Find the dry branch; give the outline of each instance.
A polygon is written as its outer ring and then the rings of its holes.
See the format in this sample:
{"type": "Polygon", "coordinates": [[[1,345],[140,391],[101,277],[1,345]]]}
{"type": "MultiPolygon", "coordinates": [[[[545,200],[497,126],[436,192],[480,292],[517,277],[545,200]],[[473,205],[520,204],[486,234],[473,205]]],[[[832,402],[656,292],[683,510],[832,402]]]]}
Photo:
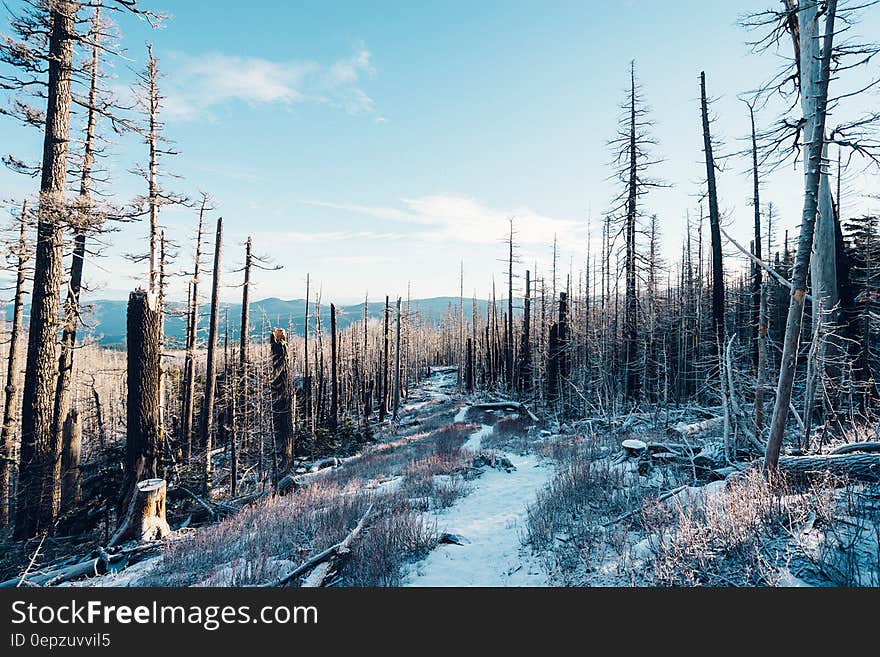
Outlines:
{"type": "MultiPolygon", "coordinates": [[[[363,529],[373,509],[373,504],[371,503],[355,527],[343,540],[312,557],[295,569],[269,586],[276,587],[286,586],[289,582],[323,564],[334,561],[350,552],[350,545],[363,529]]],[[[320,576],[311,577],[302,586],[321,586],[330,569],[329,565],[320,571],[320,576]]]]}

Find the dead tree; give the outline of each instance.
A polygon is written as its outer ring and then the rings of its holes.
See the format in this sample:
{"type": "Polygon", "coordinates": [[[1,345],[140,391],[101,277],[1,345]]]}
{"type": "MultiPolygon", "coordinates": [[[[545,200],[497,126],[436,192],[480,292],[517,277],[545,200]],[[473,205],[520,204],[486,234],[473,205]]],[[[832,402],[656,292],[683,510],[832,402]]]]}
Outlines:
{"type": "MultiPolygon", "coordinates": [[[[609,216],[615,217],[620,227],[617,234],[624,236],[624,262],[625,276],[623,341],[621,359],[625,369],[624,384],[624,397],[628,402],[637,399],[639,387],[639,360],[637,279],[638,257],[637,249],[638,221],[641,214],[640,198],[653,187],[663,186],[660,182],[648,177],[648,168],[657,162],[650,157],[649,148],[656,143],[650,135],[651,124],[635,75],[635,65],[633,61],[630,66],[630,79],[623,104],[616,137],[609,143],[613,150],[615,175],[621,184],[621,190],[609,211],[609,216]]],[[[553,298],[555,303],[555,266],[554,262],[553,298]]],[[[609,287],[611,283],[610,271],[607,279],[609,287]]]]}
{"type": "Polygon", "coordinates": [[[207,359],[205,389],[201,420],[201,444],[205,452],[205,457],[203,471],[203,489],[206,493],[211,488],[212,460],[212,438],[213,416],[216,386],[216,354],[219,308],[219,293],[221,273],[222,233],[222,216],[217,221],[216,234],[214,246],[214,266],[212,274],[212,290],[207,351],[207,359]]]}
{"type": "Polygon", "coordinates": [[[237,495],[239,471],[239,427],[237,407],[238,403],[238,376],[233,364],[233,370],[227,381],[229,393],[227,397],[227,418],[229,426],[228,437],[229,441],[230,463],[230,496],[234,499],[237,495]]]}
{"type": "Polygon", "coordinates": [[[287,337],[283,329],[277,328],[271,332],[272,378],[271,382],[273,417],[275,444],[280,447],[281,454],[280,471],[286,472],[292,467],[295,451],[293,423],[293,410],[292,387],[287,337]]]}
{"type": "Polygon", "coordinates": [[[68,146],[70,139],[71,79],[78,3],[70,0],[59,0],[49,5],[48,68],[44,141],[38,214],[38,238],[34,261],[34,277],[22,406],[22,434],[15,536],[21,540],[51,529],[59,506],[60,445],[53,426],[55,380],[57,361],[57,334],[59,307],[59,293],[62,277],[64,198],[66,182],[68,146]]]}
{"type": "Polygon", "coordinates": [[[767,377],[767,330],[768,322],[767,299],[765,287],[763,284],[760,289],[759,310],[758,339],[757,343],[758,349],[757,374],[755,396],[755,435],[760,438],[764,425],[764,395],[767,377]]]}
{"type": "Polygon", "coordinates": [[[18,388],[19,348],[25,292],[26,270],[28,255],[26,234],[27,224],[27,201],[22,206],[19,222],[19,238],[17,248],[13,253],[16,258],[17,273],[13,309],[12,327],[9,337],[9,348],[7,360],[3,422],[0,440],[0,503],[0,527],[6,526],[9,522],[11,506],[10,487],[16,444],[16,432],[18,421],[18,388]]]}
{"type": "Polygon", "coordinates": [[[249,235],[246,245],[246,252],[244,270],[244,279],[242,287],[242,301],[240,331],[240,343],[239,360],[242,367],[248,362],[249,348],[249,308],[252,259],[252,241],[249,235]]]}
{"type": "Polygon", "coordinates": [[[513,217],[509,221],[508,252],[508,309],[507,320],[505,328],[505,356],[506,380],[508,391],[513,392],[515,384],[514,367],[513,311],[513,275],[514,253],[514,230],[513,217]]]}
{"type": "MultiPolygon", "coordinates": [[[[752,164],[754,227],[753,254],[760,262],[763,258],[762,249],[759,165],[757,139],[753,103],[746,103],[749,109],[751,129],[751,144],[752,164]]],[[[761,266],[753,263],[752,292],[752,352],[753,364],[759,377],[761,377],[760,369],[760,342],[764,339],[761,335],[761,300],[763,276],[763,270],[761,266]]],[[[758,393],[756,388],[756,414],[757,412],[757,397],[758,393]]],[[[765,334],[767,327],[763,327],[765,334]]]]}
{"type": "Polygon", "coordinates": [[[303,376],[303,404],[305,415],[312,434],[314,426],[312,408],[312,385],[309,368],[309,353],[308,349],[309,339],[309,297],[310,277],[307,272],[306,283],[305,305],[304,318],[304,327],[303,331],[304,335],[303,362],[304,371],[303,376]]]}
{"type": "Polygon", "coordinates": [[[705,73],[701,71],[700,78],[702,124],[707,182],[712,258],[712,314],[715,354],[720,355],[725,336],[724,313],[724,280],[718,200],[715,172],[716,166],[714,159],[706,90],[705,73]]]}
{"type": "Polygon", "coordinates": [[[186,353],[184,365],[184,397],[182,407],[182,441],[185,447],[185,455],[188,461],[192,456],[193,438],[193,428],[195,389],[195,355],[198,338],[199,300],[199,279],[204,216],[208,209],[208,195],[203,192],[199,214],[196,240],[194,270],[189,287],[190,300],[188,310],[188,315],[186,341],[186,353]]]}
{"type": "Polygon", "coordinates": [[[394,391],[393,392],[393,415],[394,421],[398,419],[400,396],[401,372],[401,325],[402,321],[401,304],[401,297],[397,298],[397,311],[395,351],[394,391]]]}
{"type": "Polygon", "coordinates": [[[55,391],[53,422],[56,442],[61,442],[64,423],[69,412],[71,383],[73,377],[74,355],[80,311],[79,299],[82,286],[83,268],[86,252],[86,231],[94,221],[91,196],[92,173],[95,157],[96,141],[98,78],[101,28],[100,5],[94,11],[90,36],[93,42],[89,70],[90,80],[82,166],[70,275],[64,309],[64,319],[55,391]]]}
{"type": "Polygon", "coordinates": [[[330,303],[331,342],[331,362],[330,366],[331,370],[330,414],[328,424],[331,431],[335,431],[338,425],[339,403],[338,359],[337,330],[337,317],[335,304],[330,303]]]}
{"type": "Polygon", "coordinates": [[[386,299],[384,311],[384,323],[383,338],[384,342],[383,351],[382,372],[380,398],[381,403],[379,411],[379,421],[383,422],[387,413],[388,405],[389,371],[389,317],[390,313],[389,298],[386,294],[386,299]]]}
{"type": "Polygon", "coordinates": [[[527,269],[525,281],[525,293],[523,311],[523,321],[520,350],[519,379],[521,396],[528,395],[531,391],[532,378],[531,365],[530,324],[531,317],[530,278],[530,271],[527,269]]]}
{"type": "Polygon", "coordinates": [[[547,400],[553,404],[557,404],[562,400],[561,385],[568,379],[568,347],[567,296],[566,292],[560,292],[558,306],[558,321],[550,326],[548,345],[547,380],[547,400]]]}
{"type": "Polygon", "coordinates": [[[121,503],[120,510],[130,503],[130,496],[136,495],[135,486],[138,481],[158,477],[161,452],[158,418],[160,344],[160,315],[157,295],[139,288],[130,294],[127,315],[127,392],[125,481],[120,499],[121,503]]]}
{"type": "Polygon", "coordinates": [[[805,167],[805,190],[800,237],[791,281],[792,285],[775,403],[765,457],[765,466],[768,471],[775,471],[778,461],[790,405],[802,324],[807,282],[816,220],[824,143],[824,135],[831,66],[831,56],[837,1],[829,0],[825,14],[825,33],[817,85],[816,107],[812,133],[807,151],[808,155],[805,167]]]}
{"type": "MultiPolygon", "coordinates": [[[[836,255],[836,221],[828,176],[824,169],[824,163],[827,158],[827,145],[823,129],[823,143],[820,162],[818,197],[812,248],[813,252],[810,262],[810,281],[812,296],[812,329],[817,348],[810,350],[808,373],[804,404],[804,429],[803,446],[805,450],[809,447],[814,401],[816,390],[826,371],[826,355],[831,355],[830,361],[837,361],[838,351],[835,338],[826,327],[835,323],[834,318],[838,316],[837,304],[839,300],[836,255]],[[826,354],[830,346],[832,354],[826,354]]],[[[805,135],[812,135],[817,117],[820,78],[817,70],[821,62],[819,31],[819,8],[817,2],[800,2],[798,9],[799,49],[796,55],[799,61],[800,79],[800,95],[803,114],[805,135]]]]}
{"type": "MultiPolygon", "coordinates": [[[[252,265],[252,241],[250,235],[247,240],[244,270],[244,278],[242,288],[242,301],[240,331],[239,368],[241,373],[242,384],[241,389],[241,402],[242,422],[244,427],[248,427],[249,367],[249,338],[250,329],[249,324],[250,302],[251,269],[252,265]]],[[[237,402],[233,400],[232,405],[233,414],[237,402]]],[[[233,435],[233,445],[236,440],[233,435]]]]}

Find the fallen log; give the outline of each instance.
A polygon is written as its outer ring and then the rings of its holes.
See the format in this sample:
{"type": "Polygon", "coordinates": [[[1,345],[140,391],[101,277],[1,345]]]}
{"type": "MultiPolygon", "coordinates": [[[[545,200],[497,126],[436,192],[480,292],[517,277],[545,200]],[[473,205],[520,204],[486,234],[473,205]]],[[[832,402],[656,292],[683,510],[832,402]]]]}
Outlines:
{"type": "Polygon", "coordinates": [[[539,418],[530,411],[524,403],[513,401],[496,401],[494,402],[483,402],[474,404],[470,407],[478,410],[499,411],[506,411],[515,412],[525,416],[534,423],[539,423],[539,418]]]}
{"type": "MultiPolygon", "coordinates": [[[[270,584],[266,587],[282,587],[304,574],[329,561],[333,561],[349,553],[351,542],[359,535],[372,511],[373,507],[371,503],[357,525],[343,540],[312,557],[291,572],[270,584]]],[[[330,569],[328,568],[321,569],[320,582],[317,575],[309,578],[309,586],[321,586],[330,569]]]]}
{"type": "MultiPolygon", "coordinates": [[[[85,576],[93,576],[102,575],[108,572],[111,558],[103,549],[99,549],[97,556],[74,564],[44,572],[27,573],[22,577],[17,577],[0,583],[0,588],[23,586],[52,586],[85,576]]],[[[124,557],[120,556],[120,560],[124,557]]]]}
{"type": "Polygon", "coordinates": [[[847,454],[857,452],[880,452],[880,442],[858,442],[856,443],[844,444],[830,450],[829,454],[834,455],[847,454]]]}
{"type": "Polygon", "coordinates": [[[667,431],[668,435],[685,436],[692,436],[717,427],[722,425],[724,421],[724,417],[716,417],[693,423],[680,423],[670,427],[667,431]]]}
{"type": "Polygon", "coordinates": [[[852,453],[842,454],[807,456],[781,456],[778,463],[778,469],[790,477],[802,480],[829,473],[835,475],[866,482],[880,482],[880,454],[869,454],[852,453]]]}

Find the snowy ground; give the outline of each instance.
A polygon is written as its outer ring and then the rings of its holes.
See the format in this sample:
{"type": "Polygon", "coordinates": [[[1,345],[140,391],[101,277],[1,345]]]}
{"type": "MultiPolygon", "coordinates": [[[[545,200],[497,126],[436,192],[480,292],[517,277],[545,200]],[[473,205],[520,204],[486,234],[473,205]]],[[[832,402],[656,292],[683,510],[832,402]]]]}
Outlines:
{"type": "MultiPolygon", "coordinates": [[[[473,484],[473,490],[449,509],[435,515],[438,531],[457,535],[463,539],[464,545],[440,544],[427,558],[412,565],[404,580],[406,586],[464,587],[469,586],[547,586],[547,578],[543,567],[522,545],[521,539],[527,508],[534,500],[536,492],[544,486],[553,473],[553,467],[535,455],[520,456],[501,452],[517,469],[511,473],[488,468],[473,484]]],[[[463,445],[462,450],[479,451],[481,438],[492,432],[492,426],[484,425],[463,445]]],[[[458,422],[464,419],[466,408],[455,417],[458,422]]]]}
{"type": "MultiPolygon", "coordinates": [[[[521,539],[528,507],[553,473],[553,463],[534,454],[522,455],[494,452],[509,459],[516,469],[510,472],[486,467],[478,477],[467,483],[471,491],[449,508],[430,512],[428,519],[438,531],[461,536],[465,545],[441,544],[424,559],[409,566],[404,579],[405,586],[547,586],[547,575],[539,560],[523,547],[521,539]]],[[[458,404],[456,385],[457,371],[453,368],[437,369],[416,389],[401,410],[401,427],[406,426],[429,406],[437,404],[458,404]]],[[[71,586],[138,586],[159,561],[158,555],[119,572],[72,583],[71,586]]],[[[482,424],[464,444],[462,450],[477,453],[482,449],[481,441],[493,432],[493,424],[482,424]]],[[[402,478],[396,477],[380,483],[370,482],[377,492],[391,492],[400,485],[402,478]]],[[[465,422],[469,406],[462,405],[452,422],[465,422]]]]}

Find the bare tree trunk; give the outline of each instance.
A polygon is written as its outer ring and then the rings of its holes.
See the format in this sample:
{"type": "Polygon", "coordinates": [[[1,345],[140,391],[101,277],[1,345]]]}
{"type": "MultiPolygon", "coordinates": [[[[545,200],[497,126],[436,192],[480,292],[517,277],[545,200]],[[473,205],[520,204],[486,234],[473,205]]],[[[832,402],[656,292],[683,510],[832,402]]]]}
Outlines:
{"type": "Polygon", "coordinates": [[[329,426],[331,430],[335,431],[338,425],[338,414],[339,410],[338,406],[339,396],[338,365],[337,324],[335,304],[330,303],[330,310],[331,334],[331,402],[330,409],[329,426]]]}
{"type": "Polygon", "coordinates": [[[69,413],[71,384],[73,376],[74,356],[80,309],[79,300],[82,284],[83,268],[86,249],[86,228],[92,220],[91,179],[95,155],[95,138],[97,118],[97,87],[101,31],[100,26],[100,4],[94,10],[90,38],[93,43],[89,70],[90,82],[82,169],[79,194],[79,216],[74,238],[70,277],[64,309],[64,321],[56,384],[53,417],[53,427],[58,443],[62,441],[63,426],[69,413]]]}
{"type": "Polygon", "coordinates": [[[138,289],[130,293],[127,316],[127,395],[125,480],[120,501],[120,509],[124,509],[134,491],[136,483],[144,479],[154,478],[158,476],[160,451],[158,417],[160,342],[160,316],[157,296],[151,292],[138,289]]]}
{"type": "Polygon", "coordinates": [[[28,339],[28,347],[22,406],[22,436],[15,538],[23,539],[51,529],[59,506],[60,445],[53,426],[60,285],[62,278],[64,197],[69,139],[72,65],[78,4],[70,0],[58,0],[49,5],[51,30],[48,41],[49,51],[47,102],[38,217],[38,237],[35,258],[33,290],[28,339]]]}
{"type": "Polygon", "coordinates": [[[523,309],[523,322],[520,352],[520,392],[522,396],[531,393],[531,362],[530,329],[531,311],[530,271],[526,270],[524,306],[523,309]]]}
{"type": "MultiPolygon", "coordinates": [[[[625,309],[624,328],[626,377],[625,384],[625,399],[632,402],[637,395],[639,377],[637,372],[638,356],[638,305],[636,283],[636,229],[638,190],[638,162],[636,88],[634,72],[634,64],[631,64],[631,72],[629,141],[628,164],[628,181],[625,234],[626,239],[625,260],[625,309]]],[[[558,380],[555,389],[558,393],[558,380]]],[[[557,334],[557,342],[561,338],[557,334]]]]}
{"type": "Polygon", "coordinates": [[[771,472],[776,470],[791,402],[793,384],[802,325],[807,279],[810,263],[818,204],[830,70],[831,57],[837,1],[829,0],[826,11],[824,42],[817,91],[816,117],[808,149],[808,156],[805,166],[805,194],[800,237],[791,281],[792,286],[774,408],[765,458],[765,468],[771,472]]]}
{"type": "Polygon", "coordinates": [[[193,443],[193,428],[195,389],[195,353],[197,344],[199,309],[198,295],[204,214],[207,208],[207,195],[203,193],[198,223],[194,268],[190,289],[191,298],[188,310],[188,327],[186,339],[186,352],[184,368],[184,392],[182,426],[183,441],[187,460],[191,459],[193,443]]]}
{"type": "Polygon", "coordinates": [[[384,337],[383,360],[380,399],[381,402],[379,416],[379,421],[383,422],[387,413],[388,403],[389,371],[389,316],[390,312],[389,303],[389,298],[387,295],[384,312],[384,329],[383,333],[384,337]]]}
{"type": "Polygon", "coordinates": [[[758,356],[755,398],[755,429],[756,437],[760,438],[764,424],[764,395],[767,376],[766,372],[767,368],[766,348],[768,315],[767,310],[766,286],[762,285],[760,291],[759,325],[758,340],[758,356]]]}
{"type": "MultiPolygon", "coordinates": [[[[812,332],[818,336],[824,327],[832,326],[827,335],[816,339],[816,349],[810,349],[809,368],[811,374],[808,378],[805,392],[803,448],[808,450],[817,383],[824,379],[825,372],[826,352],[830,346],[834,357],[838,351],[833,334],[833,326],[839,300],[837,276],[835,215],[827,172],[821,171],[818,194],[818,212],[815,222],[810,269],[810,283],[812,290],[812,332]]],[[[818,107],[818,83],[817,68],[820,64],[819,21],[819,8],[817,2],[801,2],[798,11],[798,24],[801,37],[799,46],[801,102],[805,123],[804,134],[808,139],[813,133],[818,107]]],[[[826,160],[827,150],[823,135],[822,161],[826,160]]]]}
{"type": "Polygon", "coordinates": [[[240,332],[240,349],[239,356],[240,364],[243,365],[247,363],[249,355],[249,303],[250,281],[252,261],[252,242],[251,237],[248,237],[246,247],[246,255],[244,273],[244,280],[242,288],[242,302],[240,332]]]}
{"type": "Polygon", "coordinates": [[[241,423],[246,432],[249,425],[249,361],[249,306],[252,259],[252,241],[249,235],[246,246],[246,254],[242,292],[242,302],[240,332],[240,341],[239,362],[241,374],[241,423]]]}
{"type": "Polygon", "coordinates": [[[510,221],[508,267],[508,311],[505,340],[505,364],[507,372],[507,388],[511,393],[514,389],[514,350],[513,327],[513,257],[514,253],[513,236],[513,220],[511,217],[510,221]]]}
{"type": "Polygon", "coordinates": [[[292,467],[295,451],[292,410],[293,410],[292,390],[287,337],[283,329],[277,328],[271,332],[272,378],[271,384],[274,428],[275,444],[281,448],[280,472],[286,472],[292,467]]]}
{"type": "Polygon", "coordinates": [[[239,426],[237,409],[238,401],[238,373],[233,365],[231,374],[228,379],[229,395],[227,402],[227,409],[229,421],[230,461],[230,497],[234,498],[237,494],[239,463],[239,426]]]}
{"type": "MultiPolygon", "coordinates": [[[[165,346],[164,322],[165,318],[166,272],[166,242],[164,230],[161,230],[160,237],[159,282],[157,292],[158,301],[157,306],[159,317],[159,349],[158,378],[159,382],[158,393],[158,438],[160,447],[163,451],[167,461],[173,461],[173,457],[165,428],[166,398],[166,386],[167,382],[165,366],[162,360],[165,346]]],[[[161,466],[158,474],[164,476],[164,466],[161,466]]]]}
{"type": "Polygon", "coordinates": [[[203,489],[206,493],[211,487],[212,464],[211,460],[212,442],[213,410],[215,398],[216,382],[216,351],[219,309],[219,293],[221,273],[222,233],[222,216],[217,221],[216,234],[214,248],[214,267],[212,275],[212,292],[207,353],[207,362],[204,400],[201,421],[201,443],[205,451],[205,459],[203,473],[203,489]]]}
{"type": "Polygon", "coordinates": [[[309,296],[310,278],[307,273],[306,284],[304,327],[304,343],[303,356],[304,371],[303,382],[304,394],[303,405],[310,430],[313,428],[312,397],[312,384],[309,369],[309,353],[308,349],[309,337],[309,296]]]}
{"type": "Polygon", "coordinates": [[[709,120],[705,78],[705,73],[701,72],[700,76],[701,94],[701,107],[708,194],[712,257],[712,311],[714,342],[714,353],[720,357],[725,337],[724,316],[724,281],[718,200],[715,173],[715,166],[709,120]]]}
{"type": "MultiPolygon", "coordinates": [[[[760,200],[760,187],[757,146],[756,131],[753,107],[750,103],[749,108],[751,127],[752,157],[753,189],[754,229],[753,254],[758,260],[762,260],[761,217],[760,200]]],[[[756,371],[761,369],[760,359],[761,341],[765,338],[761,337],[761,304],[763,269],[756,264],[754,268],[752,292],[752,311],[753,363],[756,371]]],[[[756,390],[756,407],[757,405],[757,398],[759,386],[756,390]]],[[[760,371],[756,376],[761,377],[760,371]]],[[[760,432],[760,425],[757,431],[760,432]]]]}
{"type": "Polygon", "coordinates": [[[9,522],[11,509],[10,486],[16,449],[16,430],[19,419],[18,414],[18,357],[24,300],[26,275],[25,267],[28,258],[26,234],[27,224],[27,203],[24,202],[21,210],[19,239],[17,255],[17,273],[11,333],[9,337],[2,432],[0,439],[0,500],[0,527],[6,526],[9,522]]]}
{"type": "Polygon", "coordinates": [[[396,342],[395,351],[394,391],[393,392],[393,419],[398,419],[400,396],[401,362],[401,322],[402,318],[401,309],[401,298],[398,296],[397,303],[396,342]]]}
{"type": "Polygon", "coordinates": [[[147,175],[148,183],[148,198],[150,229],[149,236],[149,290],[155,294],[159,283],[158,260],[158,241],[159,237],[158,218],[159,207],[158,168],[158,117],[159,107],[158,84],[158,72],[152,46],[148,44],[148,57],[147,74],[148,96],[147,100],[149,128],[147,139],[149,147],[149,162],[147,175]]]}

